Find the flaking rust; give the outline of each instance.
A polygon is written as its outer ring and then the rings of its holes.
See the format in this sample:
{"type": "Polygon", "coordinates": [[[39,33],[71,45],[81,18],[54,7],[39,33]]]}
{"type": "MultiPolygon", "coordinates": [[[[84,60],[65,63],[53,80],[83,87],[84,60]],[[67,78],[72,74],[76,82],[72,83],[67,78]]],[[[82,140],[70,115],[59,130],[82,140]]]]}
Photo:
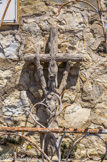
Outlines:
{"type": "Polygon", "coordinates": [[[101,134],[107,134],[107,129],[101,130],[103,129],[89,129],[91,128],[87,129],[77,128],[78,129],[72,128],[67,129],[63,128],[65,129],[61,128],[39,128],[25,127],[0,127],[0,131],[1,133],[6,132],[12,133],[13,132],[34,132],[45,133],[49,132],[56,133],[87,133],[85,134],[89,133],[94,134],[94,133],[101,134]]]}
{"type": "MultiPolygon", "coordinates": [[[[40,48],[38,48],[37,53],[38,54],[34,54],[30,55],[28,54],[24,56],[25,61],[28,63],[29,63],[33,62],[37,68],[37,70],[39,77],[42,89],[44,93],[44,98],[43,102],[38,103],[43,107],[39,107],[39,110],[44,108],[44,110],[47,114],[48,118],[47,119],[47,123],[43,124],[43,127],[46,127],[44,128],[42,128],[42,134],[44,131],[45,135],[43,136],[42,147],[43,151],[44,151],[46,147],[46,153],[51,156],[55,156],[54,155],[53,153],[56,152],[56,148],[58,143],[58,134],[53,134],[56,133],[58,130],[58,125],[57,118],[61,113],[63,110],[64,109],[62,104],[61,95],[63,91],[66,87],[69,74],[71,67],[72,62],[79,62],[83,61],[83,58],[81,54],[59,53],[58,52],[58,31],[57,27],[53,26],[51,26],[50,30],[49,43],[48,41],[49,54],[40,54],[40,48]],[[58,86],[58,66],[57,62],[64,62],[66,66],[64,72],[63,71],[63,76],[60,84],[58,86]],[[49,62],[48,73],[48,80],[46,83],[46,81],[43,70],[43,66],[41,65],[41,61],[44,62],[49,62]],[[47,149],[48,147],[52,149],[47,149]],[[50,150],[52,150],[52,154],[50,151],[50,150]],[[47,143],[49,143],[49,147],[48,145],[47,143]],[[56,129],[53,128],[56,127],[56,129]],[[50,128],[51,130],[51,131],[49,130],[50,128]],[[48,142],[51,141],[50,143],[48,142]]],[[[37,128],[38,132],[41,132],[41,129],[37,128]]],[[[37,104],[35,104],[35,106],[33,108],[37,107],[37,104]]],[[[33,118],[33,113],[32,115],[30,114],[33,118]]]]}

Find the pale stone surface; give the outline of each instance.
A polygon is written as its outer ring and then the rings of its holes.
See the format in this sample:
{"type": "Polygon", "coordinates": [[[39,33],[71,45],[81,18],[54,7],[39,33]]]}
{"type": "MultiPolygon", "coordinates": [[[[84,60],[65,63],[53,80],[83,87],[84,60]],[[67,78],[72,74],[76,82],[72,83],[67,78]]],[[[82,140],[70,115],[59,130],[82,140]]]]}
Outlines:
{"type": "Polygon", "coordinates": [[[40,31],[40,30],[39,26],[37,24],[31,23],[33,24],[30,23],[28,24],[24,24],[24,31],[25,29],[28,33],[29,32],[33,34],[38,34],[36,33],[40,31]]]}
{"type": "Polygon", "coordinates": [[[5,87],[7,82],[8,82],[8,78],[9,80],[12,76],[13,72],[10,70],[8,70],[4,71],[0,70],[0,87],[3,87],[1,88],[5,87]]]}
{"type": "Polygon", "coordinates": [[[65,92],[63,96],[62,101],[65,102],[71,103],[75,101],[75,97],[76,97],[74,93],[67,91],[69,92],[65,92]]]}
{"type": "Polygon", "coordinates": [[[89,120],[90,114],[90,109],[85,109],[81,107],[82,106],[78,104],[74,104],[72,105],[66,108],[68,109],[65,110],[65,114],[64,117],[65,121],[69,123],[69,126],[71,123],[71,127],[77,128],[78,126],[80,128],[85,125],[88,120],[89,120]]]}
{"type": "Polygon", "coordinates": [[[30,110],[30,104],[25,91],[16,91],[18,90],[15,91],[9,96],[4,100],[3,112],[4,114],[10,116],[8,115],[12,116],[10,115],[14,116],[17,116],[25,113],[25,110],[26,112],[29,108],[30,110]]]}
{"type": "Polygon", "coordinates": [[[4,53],[5,51],[5,56],[8,58],[15,60],[19,59],[18,58],[17,53],[19,46],[20,45],[16,42],[12,42],[10,45],[10,47],[9,45],[6,49],[5,47],[4,53]]]}
{"type": "Polygon", "coordinates": [[[91,118],[93,123],[101,125],[104,125],[104,127],[107,127],[107,102],[105,102],[97,104],[94,110],[91,115],[93,116],[91,118]]]}
{"type": "Polygon", "coordinates": [[[0,54],[1,57],[0,58],[2,58],[4,56],[10,59],[14,60],[18,60],[18,53],[20,45],[19,42],[16,41],[14,36],[11,34],[7,34],[7,35],[3,37],[4,36],[0,35],[2,48],[0,51],[1,51],[0,54]]]}

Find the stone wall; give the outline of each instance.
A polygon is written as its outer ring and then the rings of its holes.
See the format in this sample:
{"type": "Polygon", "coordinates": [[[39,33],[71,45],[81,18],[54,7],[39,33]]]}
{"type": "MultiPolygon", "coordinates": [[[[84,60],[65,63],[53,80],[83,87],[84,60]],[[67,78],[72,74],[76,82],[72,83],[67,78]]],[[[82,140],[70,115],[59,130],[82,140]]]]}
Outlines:
{"type": "MultiPolygon", "coordinates": [[[[27,112],[33,105],[35,103],[43,99],[43,94],[37,72],[34,64],[26,64],[24,61],[24,55],[28,53],[36,53],[39,43],[41,46],[41,53],[45,53],[47,41],[49,36],[49,30],[52,23],[58,26],[58,51],[63,53],[68,52],[72,54],[74,53],[83,54],[84,60],[81,64],[75,63],[72,66],[69,77],[67,87],[62,96],[63,105],[71,104],[71,106],[67,107],[58,120],[60,127],[71,128],[69,127],[90,128],[107,128],[107,56],[105,52],[105,42],[103,30],[100,20],[99,16],[94,9],[87,5],[83,3],[73,3],[63,8],[58,17],[58,8],[55,4],[59,3],[66,2],[66,0],[32,0],[28,1],[24,0],[20,0],[20,20],[19,27],[14,27],[10,28],[3,26],[0,32],[0,117],[0,126],[28,126],[32,127],[36,125],[33,120],[29,116],[27,112]]],[[[59,82],[61,81],[62,73],[65,67],[64,64],[59,64],[59,82]]],[[[106,0],[102,0],[102,5],[103,9],[107,9],[107,4],[106,0]]],[[[44,64],[44,73],[47,78],[47,64],[44,64]]],[[[35,134],[32,138],[39,142],[39,135],[35,134]]],[[[95,7],[97,7],[96,3],[91,0],[87,0],[87,2],[92,2],[95,7]]],[[[104,14],[105,21],[107,21],[107,15],[104,14]]],[[[36,118],[36,110],[34,110],[34,114],[36,118]]],[[[2,147],[0,151],[4,151],[2,147]]],[[[95,144],[96,149],[98,144],[95,144]]],[[[25,144],[25,149],[28,149],[25,144]]],[[[104,149],[103,146],[100,151],[104,149]]],[[[79,157],[79,151],[78,154],[79,157]]]]}

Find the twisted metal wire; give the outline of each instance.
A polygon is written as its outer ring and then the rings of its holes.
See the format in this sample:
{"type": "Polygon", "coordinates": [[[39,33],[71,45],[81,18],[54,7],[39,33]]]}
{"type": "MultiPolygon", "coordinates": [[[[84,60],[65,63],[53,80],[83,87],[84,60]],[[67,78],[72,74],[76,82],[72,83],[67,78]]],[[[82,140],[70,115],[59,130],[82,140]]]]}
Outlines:
{"type": "MultiPolygon", "coordinates": [[[[100,162],[102,162],[105,158],[107,154],[107,142],[105,141],[104,140],[100,135],[96,134],[87,134],[85,135],[84,135],[75,141],[69,150],[66,158],[66,162],[68,162],[69,157],[70,153],[74,148],[77,144],[85,138],[91,136],[95,136],[99,138],[104,142],[106,150],[105,153],[102,158],[95,159],[91,157],[90,158],[87,151],[88,161],[89,160],[99,161],[100,159],[100,162]]],[[[81,162],[85,162],[87,159],[86,159],[81,162]]]]}

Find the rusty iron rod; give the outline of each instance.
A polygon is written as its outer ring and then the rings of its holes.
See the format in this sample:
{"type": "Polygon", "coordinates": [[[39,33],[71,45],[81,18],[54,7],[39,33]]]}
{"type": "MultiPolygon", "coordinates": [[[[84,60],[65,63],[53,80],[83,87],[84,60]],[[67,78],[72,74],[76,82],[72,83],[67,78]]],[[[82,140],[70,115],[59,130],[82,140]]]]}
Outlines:
{"type": "Polygon", "coordinates": [[[2,133],[1,135],[0,133],[0,137],[7,135],[14,135],[19,136],[29,142],[40,152],[41,152],[42,156],[43,154],[44,156],[47,160],[48,162],[52,162],[42,149],[35,143],[27,137],[24,135],[16,134],[12,133],[14,134],[10,133],[2,133]]]}
{"type": "Polygon", "coordinates": [[[107,134],[107,129],[101,130],[103,129],[90,129],[92,128],[86,129],[82,129],[76,128],[78,129],[71,128],[67,129],[63,128],[65,129],[61,128],[38,128],[24,127],[0,127],[0,132],[34,132],[45,133],[49,132],[56,133],[87,133],[85,134],[89,133],[94,134],[94,133],[101,134],[107,134]]]}
{"type": "MultiPolygon", "coordinates": [[[[70,1],[59,5],[60,7],[58,11],[58,15],[57,15],[58,17],[60,13],[62,8],[67,5],[73,2],[83,2],[89,5],[97,11],[95,12],[98,12],[96,8],[90,3],[86,1],[82,0],[73,0],[75,1],[70,1]]],[[[57,3],[57,5],[58,5],[58,4],[57,3]]]]}
{"type": "Polygon", "coordinates": [[[4,12],[0,22],[0,27],[1,27],[6,14],[9,6],[11,2],[11,0],[9,0],[7,4],[4,12]]]}
{"type": "Polygon", "coordinates": [[[43,156],[44,154],[44,156],[47,160],[48,162],[52,162],[51,161],[47,155],[45,153],[37,144],[32,141],[27,137],[23,135],[18,135],[23,138],[29,142],[34,146],[40,151],[43,156]]]}

